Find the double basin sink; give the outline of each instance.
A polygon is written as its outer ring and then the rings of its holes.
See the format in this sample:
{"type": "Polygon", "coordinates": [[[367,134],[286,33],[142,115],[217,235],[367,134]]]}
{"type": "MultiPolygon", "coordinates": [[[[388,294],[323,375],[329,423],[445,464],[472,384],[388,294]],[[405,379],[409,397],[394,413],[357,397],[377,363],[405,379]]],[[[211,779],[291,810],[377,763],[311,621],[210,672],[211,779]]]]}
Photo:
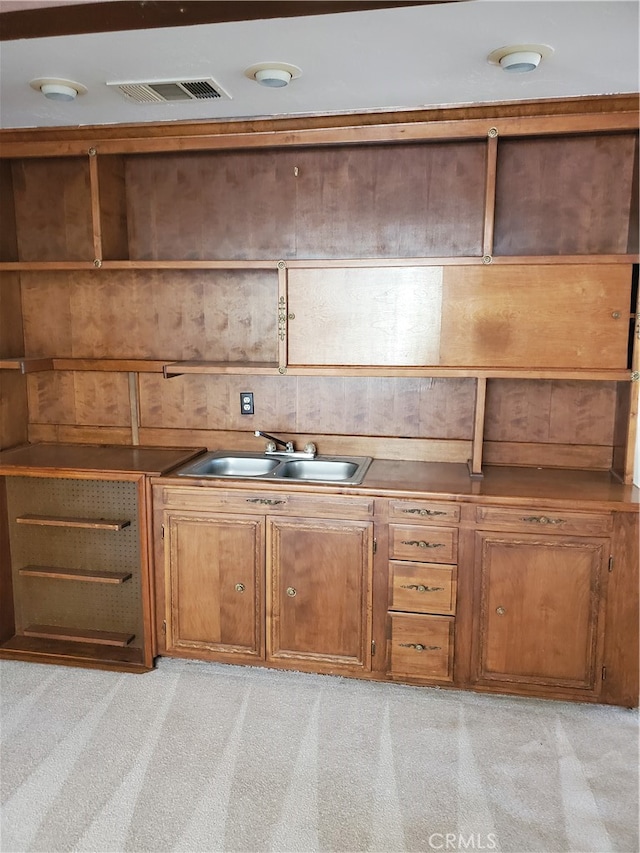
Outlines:
{"type": "Polygon", "coordinates": [[[227,478],[309,482],[341,483],[347,485],[357,485],[361,483],[372,461],[371,457],[321,456],[298,458],[285,455],[246,452],[214,451],[205,454],[178,469],[175,474],[179,476],[199,478],[227,478]]]}

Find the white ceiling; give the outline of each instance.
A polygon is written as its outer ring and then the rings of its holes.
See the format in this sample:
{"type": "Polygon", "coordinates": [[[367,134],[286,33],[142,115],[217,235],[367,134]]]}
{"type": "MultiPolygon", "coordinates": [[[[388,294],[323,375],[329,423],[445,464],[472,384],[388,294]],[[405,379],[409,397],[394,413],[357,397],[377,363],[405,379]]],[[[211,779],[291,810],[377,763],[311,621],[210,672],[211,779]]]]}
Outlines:
{"type": "MultiPolygon", "coordinates": [[[[431,106],[639,92],[639,0],[471,0],[462,2],[293,18],[66,36],[0,42],[0,127],[67,126],[215,119],[422,108],[431,106]],[[231,95],[231,99],[159,104],[132,104],[106,82],[211,77],[231,95]],[[533,43],[552,46],[554,53],[530,74],[509,74],[486,60],[489,52],[504,45],[533,43]],[[284,89],[267,89],[244,77],[244,68],[263,61],[281,61],[301,67],[303,74],[284,89]],[[70,103],[49,101],[29,86],[31,79],[44,77],[72,79],[87,87],[87,93],[70,103]]],[[[0,0],[0,12],[35,5],[0,0]]]]}

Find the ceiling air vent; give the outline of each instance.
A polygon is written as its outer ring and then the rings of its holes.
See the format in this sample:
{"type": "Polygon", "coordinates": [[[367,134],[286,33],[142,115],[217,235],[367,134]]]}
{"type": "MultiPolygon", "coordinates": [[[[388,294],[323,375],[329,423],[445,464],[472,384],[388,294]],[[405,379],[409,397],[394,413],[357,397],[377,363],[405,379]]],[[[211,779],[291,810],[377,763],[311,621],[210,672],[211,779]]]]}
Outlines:
{"type": "Polygon", "coordinates": [[[106,85],[117,88],[127,99],[139,103],[160,103],[215,99],[223,98],[230,99],[230,95],[215,81],[210,79],[182,80],[170,80],[114,82],[107,82],[106,85]]]}

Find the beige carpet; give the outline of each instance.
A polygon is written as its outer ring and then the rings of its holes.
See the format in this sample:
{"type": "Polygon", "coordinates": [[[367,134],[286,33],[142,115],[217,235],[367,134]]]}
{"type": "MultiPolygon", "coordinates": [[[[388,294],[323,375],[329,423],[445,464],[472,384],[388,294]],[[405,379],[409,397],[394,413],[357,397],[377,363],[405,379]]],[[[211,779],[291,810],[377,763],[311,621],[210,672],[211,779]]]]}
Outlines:
{"type": "Polygon", "coordinates": [[[162,659],[153,674],[129,675],[0,660],[2,851],[155,851],[385,851],[482,850],[523,851],[638,851],[638,719],[630,710],[369,683],[337,678],[162,659]]]}

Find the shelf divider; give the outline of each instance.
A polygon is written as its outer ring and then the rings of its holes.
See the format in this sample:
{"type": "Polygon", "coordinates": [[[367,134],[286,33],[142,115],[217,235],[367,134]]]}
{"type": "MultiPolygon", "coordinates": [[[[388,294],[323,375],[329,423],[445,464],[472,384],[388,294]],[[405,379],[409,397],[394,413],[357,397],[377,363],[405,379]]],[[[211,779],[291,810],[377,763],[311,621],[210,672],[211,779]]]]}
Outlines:
{"type": "Polygon", "coordinates": [[[66,568],[34,565],[30,565],[19,569],[19,574],[23,576],[38,577],[66,580],[73,580],[113,584],[121,584],[133,577],[131,572],[118,572],[90,569],[66,568]]]}
{"type": "Polygon", "coordinates": [[[131,524],[130,520],[99,519],[51,516],[27,514],[15,518],[17,523],[41,526],[50,526],[80,528],[96,529],[117,531],[129,526],[131,524]]]}

